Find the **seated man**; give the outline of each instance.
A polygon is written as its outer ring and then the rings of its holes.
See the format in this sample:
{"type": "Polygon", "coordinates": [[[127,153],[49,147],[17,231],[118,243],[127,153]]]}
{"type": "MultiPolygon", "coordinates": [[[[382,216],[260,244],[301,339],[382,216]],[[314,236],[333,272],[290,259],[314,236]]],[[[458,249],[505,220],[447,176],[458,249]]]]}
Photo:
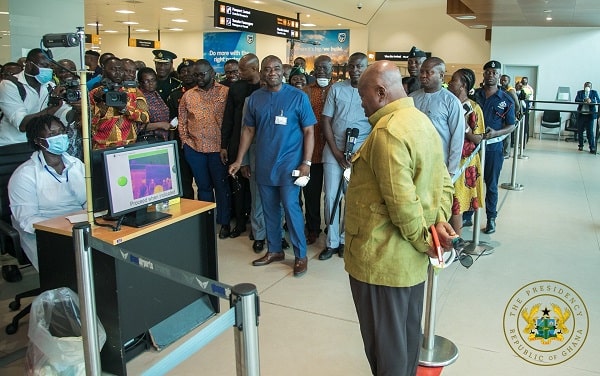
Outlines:
{"type": "Polygon", "coordinates": [[[65,127],[58,118],[52,115],[44,115],[33,118],[28,124],[26,134],[28,141],[36,151],[32,155],[30,159],[17,168],[11,177],[8,185],[8,189],[13,225],[20,235],[21,245],[25,253],[36,269],[38,269],[37,247],[33,224],[45,220],[69,213],[81,210],[86,207],[86,194],[84,176],[84,165],[80,160],[67,154],[68,140],[65,127]]]}

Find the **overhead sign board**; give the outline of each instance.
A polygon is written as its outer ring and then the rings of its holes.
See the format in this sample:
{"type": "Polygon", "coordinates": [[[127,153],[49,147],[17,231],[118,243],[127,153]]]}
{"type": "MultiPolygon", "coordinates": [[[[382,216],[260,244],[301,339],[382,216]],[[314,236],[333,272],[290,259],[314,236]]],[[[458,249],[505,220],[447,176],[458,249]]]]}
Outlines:
{"type": "MultiPolygon", "coordinates": [[[[381,60],[398,61],[407,61],[410,52],[375,52],[375,60],[377,61],[381,60]]],[[[426,52],[427,57],[431,57],[431,52],[426,52]]]]}
{"type": "Polygon", "coordinates": [[[287,17],[277,15],[219,1],[214,1],[214,26],[216,27],[252,33],[257,33],[279,37],[295,39],[299,39],[300,25],[299,20],[287,17]]]}
{"type": "Polygon", "coordinates": [[[131,47],[152,48],[160,48],[160,41],[149,40],[139,39],[129,38],[128,42],[128,46],[131,47]]]}

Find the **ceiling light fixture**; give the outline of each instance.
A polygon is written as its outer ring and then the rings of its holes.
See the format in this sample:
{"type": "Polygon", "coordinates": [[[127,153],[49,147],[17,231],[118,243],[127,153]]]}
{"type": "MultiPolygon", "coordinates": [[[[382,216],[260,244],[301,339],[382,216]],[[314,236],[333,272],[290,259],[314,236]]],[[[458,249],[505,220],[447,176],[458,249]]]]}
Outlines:
{"type": "Polygon", "coordinates": [[[0,11],[0,14],[3,15],[9,15],[9,12],[5,11],[0,11]]]}
{"type": "Polygon", "coordinates": [[[132,21],[122,21],[122,24],[129,25],[136,25],[140,23],[133,21],[132,21]]]}
{"type": "Polygon", "coordinates": [[[118,31],[114,30],[104,30],[105,33],[118,33],[118,31]]]}
{"type": "Polygon", "coordinates": [[[183,9],[175,7],[164,7],[161,9],[168,11],[179,11],[183,10],[183,9]]]}
{"type": "Polygon", "coordinates": [[[167,30],[172,31],[183,31],[183,29],[181,28],[167,28],[167,30]]]}
{"type": "Polygon", "coordinates": [[[471,28],[476,29],[486,29],[487,27],[487,25],[479,24],[475,25],[468,26],[471,28]]]}
{"type": "Polygon", "coordinates": [[[551,21],[553,19],[552,16],[547,16],[546,19],[547,21],[551,21]]]}
{"type": "Polygon", "coordinates": [[[95,24],[97,23],[89,23],[86,25],[91,26],[103,26],[103,24],[101,23],[95,24]]]}
{"type": "Polygon", "coordinates": [[[179,23],[186,23],[189,21],[185,19],[172,19],[171,21],[179,23]]]}
{"type": "Polygon", "coordinates": [[[114,12],[122,14],[132,14],[136,13],[134,11],[126,10],[117,10],[114,12]]]}
{"type": "Polygon", "coordinates": [[[476,19],[476,16],[472,15],[463,15],[459,16],[454,17],[459,20],[471,20],[476,19]]]}
{"type": "Polygon", "coordinates": [[[137,29],[134,31],[139,32],[148,32],[151,30],[145,29],[137,29]]]}
{"type": "Polygon", "coordinates": [[[308,27],[315,27],[316,25],[317,24],[309,23],[302,23],[301,26],[308,27]]]}

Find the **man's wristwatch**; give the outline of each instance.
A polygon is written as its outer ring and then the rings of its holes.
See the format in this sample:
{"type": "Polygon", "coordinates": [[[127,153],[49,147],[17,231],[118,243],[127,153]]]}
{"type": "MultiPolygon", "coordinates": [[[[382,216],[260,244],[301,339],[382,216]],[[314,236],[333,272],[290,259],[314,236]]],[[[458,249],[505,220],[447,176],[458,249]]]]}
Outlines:
{"type": "Polygon", "coordinates": [[[309,160],[304,160],[303,159],[302,164],[304,164],[310,167],[312,164],[313,163],[309,160]]]}

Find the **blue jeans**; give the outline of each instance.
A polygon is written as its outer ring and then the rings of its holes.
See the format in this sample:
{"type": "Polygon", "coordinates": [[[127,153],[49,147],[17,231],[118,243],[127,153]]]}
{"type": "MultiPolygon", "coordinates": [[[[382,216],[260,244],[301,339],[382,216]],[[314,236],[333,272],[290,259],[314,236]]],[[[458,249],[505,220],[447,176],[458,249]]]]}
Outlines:
{"type": "Polygon", "coordinates": [[[578,129],[578,137],[579,147],[583,147],[584,141],[583,136],[584,130],[585,130],[589,145],[591,151],[595,150],[596,146],[594,134],[594,119],[593,115],[587,114],[579,114],[577,123],[578,129]]]}
{"type": "Polygon", "coordinates": [[[215,202],[215,194],[216,196],[217,212],[216,223],[223,225],[229,225],[231,213],[231,199],[230,188],[227,179],[228,177],[227,168],[221,161],[219,152],[207,153],[197,152],[188,145],[184,145],[184,155],[191,169],[198,188],[198,197],[199,201],[215,202]]]}

